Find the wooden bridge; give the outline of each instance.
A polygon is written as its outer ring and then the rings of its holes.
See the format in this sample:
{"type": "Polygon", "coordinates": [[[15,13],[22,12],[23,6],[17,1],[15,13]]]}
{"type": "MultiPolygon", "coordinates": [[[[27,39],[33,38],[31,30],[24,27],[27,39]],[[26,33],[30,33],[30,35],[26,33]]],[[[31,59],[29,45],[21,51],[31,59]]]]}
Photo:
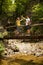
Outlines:
{"type": "MultiPolygon", "coordinates": [[[[35,35],[27,35],[29,36],[23,35],[24,36],[20,35],[13,35],[15,36],[10,37],[12,36],[8,37],[4,37],[3,39],[43,39],[43,35],[37,35],[39,36],[35,35]]],[[[43,23],[38,23],[40,24],[34,24],[30,25],[31,27],[38,26],[43,26],[43,23]]],[[[9,28],[13,28],[14,27],[15,28],[17,26],[13,25],[15,26],[9,26],[5,27],[6,29],[9,28]]],[[[21,27],[25,27],[25,25],[21,25],[21,27]]]]}
{"type": "Polygon", "coordinates": [[[37,35],[39,36],[34,35],[31,35],[27,36],[19,36],[7,37],[2,38],[4,39],[43,39],[43,35],[37,35]]]}

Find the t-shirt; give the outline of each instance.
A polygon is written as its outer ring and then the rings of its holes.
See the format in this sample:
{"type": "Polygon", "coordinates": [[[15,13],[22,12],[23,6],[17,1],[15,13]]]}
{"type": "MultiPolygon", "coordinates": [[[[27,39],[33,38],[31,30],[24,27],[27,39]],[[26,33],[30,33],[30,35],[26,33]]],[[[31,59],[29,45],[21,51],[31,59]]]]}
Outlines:
{"type": "Polygon", "coordinates": [[[26,21],[26,25],[29,25],[30,19],[31,18],[27,18],[26,21]]]}
{"type": "Polygon", "coordinates": [[[20,26],[21,25],[19,20],[17,20],[16,23],[17,26],[20,26]]]}

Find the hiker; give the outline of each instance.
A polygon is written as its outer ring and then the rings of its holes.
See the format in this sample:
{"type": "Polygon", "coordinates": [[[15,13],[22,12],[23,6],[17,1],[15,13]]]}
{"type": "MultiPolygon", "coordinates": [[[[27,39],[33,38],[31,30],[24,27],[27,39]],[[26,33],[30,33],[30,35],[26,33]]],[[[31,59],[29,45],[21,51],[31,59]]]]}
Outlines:
{"type": "Polygon", "coordinates": [[[28,16],[26,16],[26,23],[25,21],[26,29],[26,33],[30,34],[30,26],[31,22],[30,21],[30,17],[28,16]]]}
{"type": "Polygon", "coordinates": [[[16,22],[17,30],[17,34],[21,33],[20,32],[20,28],[21,24],[20,19],[18,16],[16,22]]]}

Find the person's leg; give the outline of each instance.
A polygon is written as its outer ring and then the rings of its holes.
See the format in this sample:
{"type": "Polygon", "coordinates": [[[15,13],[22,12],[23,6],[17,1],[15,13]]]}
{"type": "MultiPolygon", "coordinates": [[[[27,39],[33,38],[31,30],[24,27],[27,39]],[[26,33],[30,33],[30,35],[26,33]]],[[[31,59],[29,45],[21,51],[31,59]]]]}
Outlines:
{"type": "Polygon", "coordinates": [[[28,28],[27,33],[30,34],[30,29],[29,30],[28,28]]]}
{"type": "Polygon", "coordinates": [[[17,27],[17,34],[21,33],[19,31],[19,27],[17,27]]]}
{"type": "Polygon", "coordinates": [[[30,26],[27,26],[27,33],[30,34],[30,26]]]}

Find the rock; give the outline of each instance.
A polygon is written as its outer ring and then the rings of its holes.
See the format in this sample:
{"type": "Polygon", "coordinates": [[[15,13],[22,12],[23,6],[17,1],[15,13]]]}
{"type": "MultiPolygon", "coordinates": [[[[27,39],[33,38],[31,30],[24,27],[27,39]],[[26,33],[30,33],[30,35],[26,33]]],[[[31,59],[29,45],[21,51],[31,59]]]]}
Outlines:
{"type": "Polygon", "coordinates": [[[30,50],[27,54],[31,55],[32,53],[30,50]]]}
{"type": "Polygon", "coordinates": [[[19,54],[20,53],[24,55],[31,54],[38,56],[43,55],[43,48],[42,49],[39,47],[43,47],[43,46],[42,42],[40,43],[33,43],[25,42],[21,42],[21,40],[15,40],[17,39],[13,40],[8,40],[8,45],[6,46],[8,46],[5,51],[6,51],[7,55],[19,54]]]}
{"type": "Polygon", "coordinates": [[[37,56],[41,56],[43,54],[38,52],[34,54],[37,56]]]}
{"type": "Polygon", "coordinates": [[[20,52],[15,52],[15,54],[20,54],[20,52]]]}
{"type": "Polygon", "coordinates": [[[7,55],[8,52],[6,51],[4,51],[3,55],[7,55]]]}

